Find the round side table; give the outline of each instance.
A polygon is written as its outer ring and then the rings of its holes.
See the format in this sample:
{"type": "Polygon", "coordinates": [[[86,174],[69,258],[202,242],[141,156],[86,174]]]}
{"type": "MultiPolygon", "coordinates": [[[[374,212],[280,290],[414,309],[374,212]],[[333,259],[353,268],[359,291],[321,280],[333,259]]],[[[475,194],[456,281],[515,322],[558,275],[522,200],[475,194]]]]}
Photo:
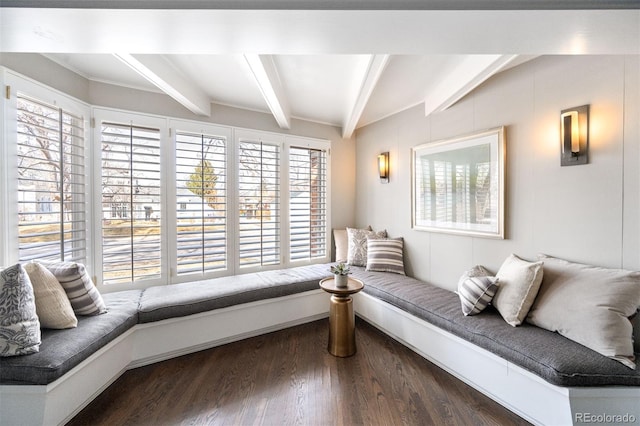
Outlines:
{"type": "Polygon", "coordinates": [[[336,287],[334,277],[329,277],[320,281],[320,287],[326,292],[331,293],[329,323],[330,323],[329,334],[328,351],[333,355],[339,357],[348,357],[354,355],[356,351],[355,330],[355,318],[353,310],[353,304],[351,296],[364,288],[364,283],[357,279],[349,278],[347,287],[336,287]]]}

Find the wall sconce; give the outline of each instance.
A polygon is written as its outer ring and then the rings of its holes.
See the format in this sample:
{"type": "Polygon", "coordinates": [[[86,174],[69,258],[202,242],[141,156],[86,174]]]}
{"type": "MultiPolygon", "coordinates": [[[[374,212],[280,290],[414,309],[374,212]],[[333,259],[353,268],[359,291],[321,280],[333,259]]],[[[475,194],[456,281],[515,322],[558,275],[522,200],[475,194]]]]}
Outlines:
{"type": "Polygon", "coordinates": [[[389,183],[389,152],[385,152],[378,155],[378,164],[380,181],[383,183],[389,183]]]}
{"type": "Polygon", "coordinates": [[[572,108],[561,111],[560,121],[561,127],[561,166],[566,166],[587,164],[588,160],[589,124],[589,105],[585,105],[572,108]]]}

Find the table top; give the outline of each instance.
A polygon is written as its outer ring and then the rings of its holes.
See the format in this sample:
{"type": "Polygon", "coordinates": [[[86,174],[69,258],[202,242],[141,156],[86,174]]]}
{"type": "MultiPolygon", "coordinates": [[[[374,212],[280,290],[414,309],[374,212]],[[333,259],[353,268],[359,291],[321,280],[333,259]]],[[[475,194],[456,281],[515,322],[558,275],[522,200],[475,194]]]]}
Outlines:
{"type": "Polygon", "coordinates": [[[320,280],[320,287],[325,291],[333,294],[340,295],[348,295],[353,294],[358,292],[364,288],[364,283],[357,279],[349,277],[347,287],[336,287],[334,277],[328,277],[320,280]]]}

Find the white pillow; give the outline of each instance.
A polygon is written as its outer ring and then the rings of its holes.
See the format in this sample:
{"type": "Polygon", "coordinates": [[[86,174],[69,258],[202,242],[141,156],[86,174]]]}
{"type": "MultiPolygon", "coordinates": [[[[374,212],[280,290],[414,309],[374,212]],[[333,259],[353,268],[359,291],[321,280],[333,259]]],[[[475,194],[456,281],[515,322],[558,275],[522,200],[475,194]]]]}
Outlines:
{"type": "Polygon", "coordinates": [[[504,262],[496,275],[500,284],[493,299],[492,303],[508,324],[515,326],[522,324],[537,295],[543,276],[543,262],[529,262],[521,259],[512,253],[504,262]]]}
{"type": "Polygon", "coordinates": [[[348,254],[348,238],[346,229],[336,229],[333,231],[336,250],[335,253],[335,262],[342,263],[346,263],[348,254]]]}
{"type": "Polygon", "coordinates": [[[553,331],[620,362],[635,370],[633,342],[632,338],[633,330],[630,318],[640,306],[640,272],[604,268],[572,262],[540,254],[538,258],[544,261],[544,279],[537,298],[526,321],[547,330],[553,331]]]}
{"type": "Polygon", "coordinates": [[[633,331],[634,351],[634,353],[640,354],[640,307],[639,309],[636,313],[632,318],[633,331]]]}
{"type": "Polygon", "coordinates": [[[32,262],[25,265],[24,267],[28,274],[33,286],[37,313],[42,328],[60,329],[73,328],[77,326],[77,320],[70,302],[63,287],[56,278],[47,268],[36,262],[32,262]]]}
{"type": "Polygon", "coordinates": [[[40,323],[36,314],[36,308],[33,288],[28,275],[22,265],[18,263],[3,270],[0,274],[0,356],[4,357],[29,354],[38,352],[41,341],[40,323]]]}

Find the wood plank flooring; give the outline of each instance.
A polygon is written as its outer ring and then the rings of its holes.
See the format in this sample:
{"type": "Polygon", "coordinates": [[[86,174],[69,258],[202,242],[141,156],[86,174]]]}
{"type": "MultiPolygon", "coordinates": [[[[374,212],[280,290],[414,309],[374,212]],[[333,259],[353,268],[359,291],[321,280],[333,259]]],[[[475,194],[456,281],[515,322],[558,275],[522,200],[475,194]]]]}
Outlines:
{"type": "Polygon", "coordinates": [[[336,358],[327,353],[328,318],[295,327],[128,371],[72,420],[67,425],[394,425],[523,425],[528,423],[363,321],[356,321],[358,353],[350,358],[336,358]]]}

